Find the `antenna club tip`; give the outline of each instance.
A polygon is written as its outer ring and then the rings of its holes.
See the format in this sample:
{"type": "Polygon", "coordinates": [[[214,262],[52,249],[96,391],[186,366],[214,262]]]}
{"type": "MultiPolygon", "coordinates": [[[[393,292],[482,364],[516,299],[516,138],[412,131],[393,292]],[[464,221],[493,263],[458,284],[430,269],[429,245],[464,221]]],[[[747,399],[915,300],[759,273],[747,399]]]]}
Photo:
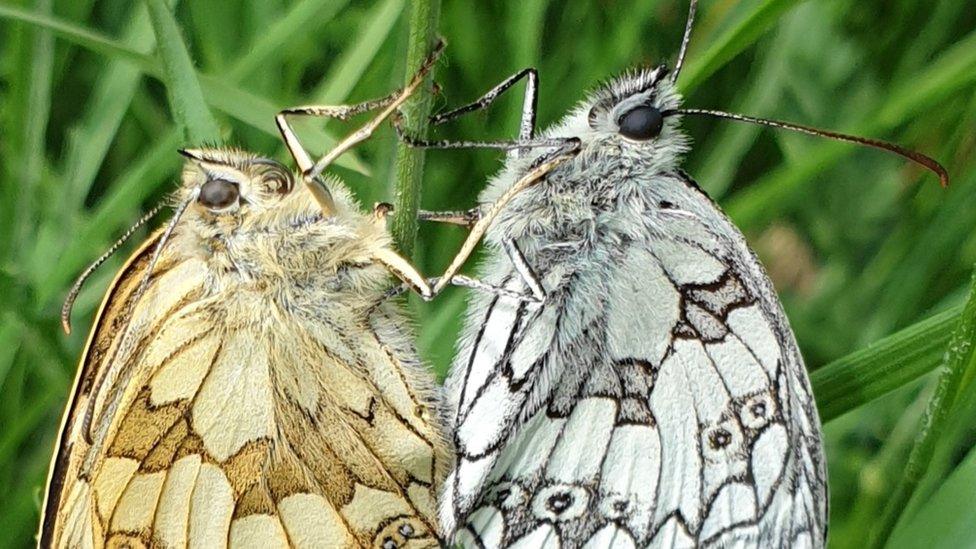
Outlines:
{"type": "Polygon", "coordinates": [[[942,189],[947,189],[950,185],[950,175],[944,166],[939,162],[933,158],[920,155],[923,158],[918,162],[935,174],[939,178],[939,182],[942,189]]]}
{"type": "Polygon", "coordinates": [[[66,336],[71,334],[71,329],[70,320],[63,318],[61,321],[62,328],[66,336]]]}

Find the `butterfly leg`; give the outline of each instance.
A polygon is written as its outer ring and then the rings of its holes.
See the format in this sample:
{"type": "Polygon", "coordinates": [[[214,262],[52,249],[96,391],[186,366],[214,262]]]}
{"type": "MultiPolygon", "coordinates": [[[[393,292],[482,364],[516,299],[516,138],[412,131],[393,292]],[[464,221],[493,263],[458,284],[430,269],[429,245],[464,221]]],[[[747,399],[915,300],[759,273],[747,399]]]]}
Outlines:
{"type": "MultiPolygon", "coordinates": [[[[457,275],[451,278],[450,283],[455,286],[464,287],[484,292],[492,295],[533,303],[540,303],[544,300],[536,296],[493,285],[474,278],[463,275],[457,275]]],[[[430,280],[435,284],[439,281],[436,277],[430,280]]]]}
{"type": "Polygon", "coordinates": [[[513,74],[489,90],[474,102],[455,108],[447,112],[436,114],[430,118],[432,124],[439,125],[473,112],[486,109],[492,105],[495,100],[521,80],[526,81],[519,132],[517,141],[440,141],[424,140],[407,135],[402,131],[397,120],[393,120],[395,126],[401,139],[410,146],[426,148],[452,149],[465,148],[491,148],[508,150],[514,152],[516,157],[523,155],[531,147],[560,146],[563,140],[534,140],[534,135],[537,112],[539,76],[536,69],[530,67],[513,74]]]}
{"type": "Polygon", "coordinates": [[[281,111],[276,117],[276,122],[288,149],[308,182],[314,180],[336,159],[354,146],[370,137],[374,131],[410,97],[422,83],[443,50],[445,44],[440,41],[408,84],[401,90],[383,98],[354,105],[328,106],[303,106],[281,111]],[[288,115],[324,116],[343,119],[375,109],[383,109],[378,115],[334,146],[330,151],[317,161],[313,161],[305,150],[288,122],[288,115]]]}
{"type": "MultiPolygon", "coordinates": [[[[506,239],[503,244],[506,253],[512,262],[520,276],[529,287],[535,299],[541,301],[545,299],[546,294],[537,275],[527,261],[514,239],[506,239]]],[[[444,211],[440,212],[420,211],[418,215],[419,220],[461,225],[471,229],[481,217],[481,211],[477,208],[465,211],[444,211]]]]}
{"type": "Polygon", "coordinates": [[[510,89],[522,79],[526,80],[519,134],[519,140],[528,140],[534,137],[538,97],[538,71],[530,66],[510,76],[489,90],[474,102],[458,107],[447,112],[436,114],[430,118],[432,124],[437,125],[456,119],[468,113],[486,109],[502,94],[510,89]]]}
{"type": "MultiPolygon", "coordinates": [[[[456,275],[450,282],[451,285],[477,290],[496,296],[534,303],[541,303],[541,300],[533,295],[526,294],[490,284],[474,278],[463,275],[456,275]]],[[[384,296],[384,299],[393,298],[411,290],[416,291],[414,283],[408,282],[404,282],[388,290],[384,296]]],[[[438,277],[426,279],[426,281],[429,287],[435,284],[441,279],[438,277]]]]}
{"type": "Polygon", "coordinates": [[[464,226],[471,229],[481,216],[480,208],[473,208],[465,211],[436,211],[420,210],[417,216],[419,220],[450,224],[464,226]]]}
{"type": "Polygon", "coordinates": [[[504,140],[474,141],[427,140],[409,134],[403,129],[400,117],[396,114],[391,120],[400,140],[409,146],[417,148],[434,149],[464,149],[475,148],[496,149],[520,152],[532,148],[555,148],[565,146],[576,138],[552,138],[504,140]]]}
{"type": "MultiPolygon", "coordinates": [[[[391,251],[376,259],[385,265],[409,287],[428,300],[440,293],[449,284],[465,286],[494,293],[512,293],[508,289],[500,288],[457,274],[485,233],[489,225],[507,203],[518,193],[542,180],[552,169],[575,156],[579,152],[580,142],[575,138],[533,140],[536,113],[538,78],[537,72],[530,68],[515,74],[490,90],[475,102],[433,117],[432,123],[439,124],[471,112],[487,108],[496,98],[524,77],[527,81],[519,138],[513,141],[483,142],[455,142],[422,140],[406,135],[402,128],[399,114],[393,112],[399,104],[390,103],[378,119],[393,115],[391,119],[401,139],[410,146],[426,148],[499,148],[521,152],[530,147],[548,147],[556,149],[538,158],[529,171],[483,212],[479,209],[462,212],[422,212],[419,217],[434,221],[445,222],[469,226],[471,230],[460,250],[442,276],[430,279],[430,284],[403,258],[391,251]]],[[[517,255],[513,262],[532,290],[532,301],[541,301],[544,297],[544,290],[518,249],[514,245],[517,255]]],[[[526,296],[515,294],[522,300],[526,296]]],[[[323,163],[328,156],[318,162],[323,163]]]]}
{"type": "Polygon", "coordinates": [[[404,258],[394,251],[388,248],[382,248],[374,252],[374,259],[383,265],[406,286],[418,294],[424,299],[429,301],[435,296],[435,292],[433,292],[431,286],[427,281],[408,260],[404,258]]]}
{"type": "MultiPolygon", "coordinates": [[[[442,276],[431,279],[434,284],[429,284],[409,262],[392,250],[382,249],[375,253],[374,258],[426,300],[434,299],[448,284],[453,284],[461,268],[481,239],[494,219],[513,197],[522,191],[542,181],[550,171],[562,163],[574,157],[579,151],[579,141],[572,138],[568,144],[540,158],[527,173],[518,180],[493,203],[487,207],[474,224],[463,244],[442,276]]],[[[545,294],[537,279],[532,273],[527,281],[533,294],[532,301],[539,301],[545,294]]],[[[526,273],[532,272],[517,246],[512,246],[517,252],[513,260],[521,275],[523,269],[518,266],[523,265],[526,273]]],[[[463,276],[457,285],[463,285],[474,280],[463,276]]],[[[479,289],[490,285],[476,281],[479,289]]]]}
{"type": "MultiPolygon", "coordinates": [[[[527,261],[514,239],[506,239],[503,244],[505,250],[520,276],[530,289],[534,301],[540,302],[545,299],[546,294],[538,277],[527,261]]],[[[467,211],[451,211],[439,212],[421,211],[417,217],[422,220],[466,226],[470,229],[481,219],[481,213],[479,209],[475,208],[467,211]]],[[[483,290],[481,286],[468,285],[467,281],[455,284],[483,290]]],[[[488,285],[494,293],[501,295],[503,293],[493,291],[502,289],[488,285]]],[[[463,275],[457,275],[452,280],[452,284],[456,283],[463,275]]],[[[486,283],[463,277],[480,285],[486,285],[486,283]]]]}
{"type": "MultiPolygon", "coordinates": [[[[547,296],[538,277],[513,239],[506,239],[503,243],[505,251],[515,268],[532,293],[532,301],[543,302],[547,296]]],[[[423,221],[433,221],[439,223],[448,223],[454,225],[461,225],[471,229],[481,218],[481,210],[474,208],[466,211],[456,212],[439,212],[421,211],[417,217],[423,221]]],[[[450,282],[459,286],[466,286],[470,288],[483,289],[479,286],[470,285],[466,282],[457,283],[458,279],[463,278],[484,286],[486,283],[457,275],[450,282]]],[[[491,286],[492,290],[501,289],[491,286]]],[[[501,295],[503,292],[492,292],[501,295]]]]}
{"type": "MultiPolygon", "coordinates": [[[[410,262],[392,250],[382,249],[373,256],[392,273],[401,280],[402,284],[387,292],[386,298],[394,297],[408,290],[412,290],[419,294],[424,300],[430,301],[440,290],[434,292],[431,287],[439,285],[440,277],[425,279],[410,262]]],[[[465,287],[524,301],[530,301],[539,302],[538,294],[528,295],[489,284],[473,278],[462,275],[456,275],[448,282],[453,285],[465,287]]],[[[393,210],[392,205],[385,203],[377,203],[374,207],[373,216],[377,223],[385,223],[386,216],[393,210]]]]}
{"type": "Polygon", "coordinates": [[[554,151],[543,156],[518,180],[510,187],[493,203],[482,209],[479,218],[474,222],[468,235],[455,257],[443,274],[432,288],[434,295],[438,293],[456,276],[463,265],[483,237],[490,225],[505,206],[517,195],[524,190],[542,181],[554,168],[571,159],[578,153],[580,142],[576,139],[569,139],[565,144],[554,151]]]}
{"type": "Polygon", "coordinates": [[[506,253],[512,262],[520,276],[527,285],[536,301],[540,302],[544,301],[546,297],[546,293],[537,275],[528,262],[520,249],[514,239],[508,238],[503,243],[506,253]]]}

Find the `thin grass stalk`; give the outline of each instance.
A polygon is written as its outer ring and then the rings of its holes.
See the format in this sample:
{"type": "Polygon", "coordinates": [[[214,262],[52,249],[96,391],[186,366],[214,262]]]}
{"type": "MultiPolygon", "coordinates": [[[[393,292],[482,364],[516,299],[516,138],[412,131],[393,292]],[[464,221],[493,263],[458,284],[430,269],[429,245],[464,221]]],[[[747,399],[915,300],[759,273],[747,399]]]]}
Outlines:
{"type": "Polygon", "coordinates": [[[919,432],[908,459],[904,473],[886,506],[880,521],[875,529],[869,548],[880,548],[885,545],[912,498],[921,480],[928,469],[938,443],[946,428],[961,387],[972,362],[974,349],[973,343],[976,338],[976,273],[974,273],[970,292],[962,314],[952,336],[942,362],[942,370],[934,393],[922,418],[919,432]]]}
{"type": "MultiPolygon", "coordinates": [[[[405,256],[412,256],[417,232],[416,216],[419,206],[424,164],[424,150],[407,147],[401,141],[397,147],[395,165],[396,181],[394,203],[395,208],[391,232],[398,250],[405,256]]],[[[409,81],[428,55],[436,41],[440,4],[439,0],[411,0],[405,83],[409,81]]],[[[411,135],[422,136],[426,134],[432,103],[432,87],[425,83],[401,109],[404,117],[404,129],[411,135]]]]}

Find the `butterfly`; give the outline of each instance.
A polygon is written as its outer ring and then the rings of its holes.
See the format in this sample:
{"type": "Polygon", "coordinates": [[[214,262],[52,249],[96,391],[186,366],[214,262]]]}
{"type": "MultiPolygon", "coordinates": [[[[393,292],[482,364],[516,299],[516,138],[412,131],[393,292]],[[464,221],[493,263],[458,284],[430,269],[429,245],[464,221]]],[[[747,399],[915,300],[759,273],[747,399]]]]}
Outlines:
{"type": "MultiPolygon", "coordinates": [[[[41,547],[435,547],[441,544],[435,501],[451,456],[439,420],[439,389],[417,355],[402,307],[389,296],[391,271],[425,293],[430,287],[392,248],[384,221],[387,205],[364,215],[339,179],[320,175],[331,159],[314,164],[291,130],[285,110],[277,120],[300,171],[294,172],[277,161],[234,149],[206,148],[181,151],[187,157],[173,220],[143,243],[126,263],[107,292],[85,348],[51,468],[39,542],[41,547]]],[[[332,151],[332,159],[363,139],[419,86],[439,49],[403,92],[360,105],[327,108],[341,115],[384,107],[383,113],[332,151]]]]}
{"type": "Polygon", "coordinates": [[[738,229],[679,166],[690,143],[678,126],[682,115],[711,115],[820,135],[890,150],[933,169],[946,182],[945,171],[934,160],[893,145],[792,124],[718,112],[683,108],[674,84],[687,51],[695,8],[693,1],[675,71],[660,67],[628,73],[599,88],[540,137],[534,135],[537,74],[532,68],[513,75],[475,102],[432,118],[438,124],[487,106],[519,80],[527,80],[520,139],[513,142],[428,142],[400,132],[414,146],[437,148],[490,147],[512,150],[505,164],[479,197],[480,206],[468,212],[425,212],[425,219],[473,226],[465,250],[484,234],[488,255],[481,268],[482,280],[535,300],[474,293],[446,388],[457,458],[442,497],[441,521],[455,542],[465,547],[823,547],[827,528],[827,479],[819,418],[801,354],[770,280],[738,229]],[[522,186],[526,174],[548,163],[547,174],[522,186]]]}

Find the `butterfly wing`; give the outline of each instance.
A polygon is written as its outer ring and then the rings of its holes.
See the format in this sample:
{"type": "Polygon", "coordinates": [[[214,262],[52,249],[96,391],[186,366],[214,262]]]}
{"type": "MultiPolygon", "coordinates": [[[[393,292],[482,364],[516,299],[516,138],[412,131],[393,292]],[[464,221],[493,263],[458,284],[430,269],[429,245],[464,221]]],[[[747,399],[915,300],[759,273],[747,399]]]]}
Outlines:
{"type": "Polygon", "coordinates": [[[65,498],[75,484],[81,459],[90,445],[84,436],[77,436],[85,422],[85,416],[97,377],[105,368],[107,350],[111,345],[110,333],[127,324],[130,312],[127,305],[145,271],[149,257],[161,234],[157,232],[154,236],[146,240],[125,263],[111,284],[101,304],[90,332],[64,413],[49,473],[38,539],[40,547],[51,547],[63,532],[63,518],[58,510],[66,504],[65,498]]]}
{"type": "Polygon", "coordinates": [[[443,474],[446,448],[432,425],[431,388],[417,381],[418,362],[392,306],[384,306],[362,326],[359,319],[347,319],[350,325],[334,325],[315,313],[303,314],[248,298],[247,291],[212,294],[213,277],[202,261],[164,252],[138,302],[132,301],[145,275],[155,238],[144,244],[128,262],[108,293],[89,341],[67,411],[52,468],[40,536],[41,547],[167,546],[238,547],[358,547],[391,541],[407,547],[437,546],[435,491],[443,474]]]}
{"type": "MultiPolygon", "coordinates": [[[[446,525],[455,525],[459,542],[473,546],[635,546],[670,547],[742,542],[761,545],[821,546],[825,529],[825,476],[817,415],[800,355],[774,292],[762,268],[732,224],[688,181],[654,187],[674,190],[674,195],[660,198],[673,208],[639,214],[645,228],[638,237],[616,240],[549,261],[544,251],[528,258],[546,277],[547,301],[541,308],[477,296],[468,328],[474,336],[463,341],[460,364],[449,385],[453,399],[458,465],[449,477],[442,515],[446,525]]],[[[509,264],[495,256],[487,268],[488,280],[515,280],[509,264]]]]}

